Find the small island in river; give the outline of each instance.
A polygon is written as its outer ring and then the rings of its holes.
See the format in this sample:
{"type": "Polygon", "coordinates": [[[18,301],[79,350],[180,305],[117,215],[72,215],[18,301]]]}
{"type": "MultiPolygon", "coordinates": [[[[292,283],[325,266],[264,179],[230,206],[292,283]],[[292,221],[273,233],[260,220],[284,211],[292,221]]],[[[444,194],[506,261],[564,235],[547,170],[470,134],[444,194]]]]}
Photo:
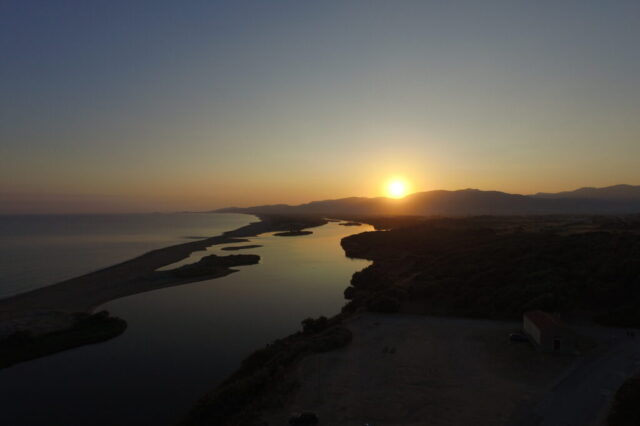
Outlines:
{"type": "Polygon", "coordinates": [[[92,315],[97,307],[110,301],[135,294],[188,283],[222,277],[237,271],[231,267],[258,263],[260,258],[256,255],[207,256],[197,263],[166,271],[158,269],[185,259],[192,253],[214,245],[247,242],[246,238],[269,232],[286,232],[324,225],[327,220],[306,216],[259,215],[259,221],[214,237],[191,241],[151,251],[128,261],[45,287],[0,300],[0,369],[21,362],[75,347],[107,340],[122,333],[126,327],[126,322],[122,319],[111,317],[105,312],[96,317],[92,315]]]}
{"type": "Polygon", "coordinates": [[[260,256],[249,254],[247,255],[235,255],[223,256],[211,255],[204,257],[199,261],[195,263],[182,266],[178,268],[167,271],[165,273],[178,278],[216,278],[237,271],[229,268],[235,266],[241,266],[257,264],[260,260],[260,256]]]}
{"type": "Polygon", "coordinates": [[[258,248],[263,246],[261,245],[254,244],[252,245],[230,246],[224,247],[220,249],[222,250],[227,251],[233,251],[249,249],[258,248]]]}
{"type": "Polygon", "coordinates": [[[300,236],[309,235],[313,233],[312,231],[296,230],[289,230],[291,231],[279,232],[274,234],[274,236],[287,237],[300,236]]]}

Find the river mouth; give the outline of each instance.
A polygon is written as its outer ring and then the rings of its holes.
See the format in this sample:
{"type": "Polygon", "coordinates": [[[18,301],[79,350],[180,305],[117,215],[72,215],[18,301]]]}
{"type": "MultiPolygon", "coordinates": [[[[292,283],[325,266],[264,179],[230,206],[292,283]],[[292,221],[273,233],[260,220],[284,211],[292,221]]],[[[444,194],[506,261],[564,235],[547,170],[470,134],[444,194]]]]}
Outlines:
{"type": "MultiPolygon", "coordinates": [[[[170,425],[180,419],[198,399],[236,369],[243,358],[267,343],[298,329],[303,318],[335,315],[344,304],[343,291],[348,285],[352,274],[368,265],[368,261],[346,258],[340,246],[340,239],[351,234],[372,230],[371,226],[345,227],[333,222],[313,229],[313,235],[287,238],[267,234],[250,238],[250,243],[263,246],[242,251],[242,253],[261,255],[261,264],[236,268],[241,271],[221,278],[135,295],[108,303],[101,308],[127,320],[129,327],[123,335],[109,342],[80,348],[15,366],[0,372],[5,420],[12,425],[170,425]]],[[[195,254],[231,254],[220,245],[195,254]]]]}

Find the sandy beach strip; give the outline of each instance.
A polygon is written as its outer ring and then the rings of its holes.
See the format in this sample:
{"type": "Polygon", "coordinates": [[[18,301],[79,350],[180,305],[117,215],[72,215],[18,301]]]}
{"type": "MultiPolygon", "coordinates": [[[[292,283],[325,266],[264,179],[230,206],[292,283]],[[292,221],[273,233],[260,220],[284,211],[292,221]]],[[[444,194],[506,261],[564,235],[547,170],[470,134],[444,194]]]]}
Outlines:
{"type": "MultiPolygon", "coordinates": [[[[195,280],[178,280],[170,281],[153,279],[149,277],[158,269],[186,258],[195,251],[204,250],[212,245],[243,242],[249,241],[243,237],[251,237],[268,232],[291,230],[291,218],[265,216],[261,216],[259,221],[214,237],[183,243],[151,251],[135,258],[103,269],[41,288],[0,300],[0,322],[24,316],[34,312],[59,311],[66,312],[90,312],[98,306],[114,299],[169,286],[183,284],[195,280]]],[[[305,227],[319,226],[327,222],[317,218],[302,218],[296,217],[295,222],[297,226],[303,221],[305,227]]]]}

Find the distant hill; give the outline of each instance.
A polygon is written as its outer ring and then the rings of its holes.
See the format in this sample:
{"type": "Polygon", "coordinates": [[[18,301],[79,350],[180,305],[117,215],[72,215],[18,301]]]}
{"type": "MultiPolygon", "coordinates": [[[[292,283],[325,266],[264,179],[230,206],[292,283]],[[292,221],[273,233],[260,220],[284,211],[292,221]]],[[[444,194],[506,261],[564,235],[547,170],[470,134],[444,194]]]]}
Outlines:
{"type": "Polygon", "coordinates": [[[572,191],[568,191],[556,193],[538,193],[532,196],[538,198],[559,199],[559,198],[582,199],[588,199],[606,201],[612,200],[627,201],[635,201],[640,200],[640,186],[635,186],[622,184],[601,188],[585,187],[572,191]]]}
{"type": "Polygon", "coordinates": [[[453,191],[439,190],[415,193],[400,199],[355,197],[332,200],[317,201],[294,206],[282,204],[258,206],[243,208],[233,207],[216,210],[216,212],[232,212],[258,214],[310,214],[335,215],[339,214],[360,215],[446,215],[451,216],[484,215],[562,214],[617,214],[640,213],[640,186],[618,185],[605,188],[582,188],[575,191],[556,193],[540,193],[532,195],[511,194],[497,191],[483,191],[475,189],[468,189],[453,191]]]}

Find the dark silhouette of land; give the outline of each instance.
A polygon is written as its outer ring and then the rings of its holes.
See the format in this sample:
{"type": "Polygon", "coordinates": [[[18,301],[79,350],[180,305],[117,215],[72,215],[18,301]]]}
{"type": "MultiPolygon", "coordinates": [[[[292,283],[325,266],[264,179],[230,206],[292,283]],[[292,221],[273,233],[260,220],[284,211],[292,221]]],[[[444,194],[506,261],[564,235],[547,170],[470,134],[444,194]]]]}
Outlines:
{"type": "MultiPolygon", "coordinates": [[[[333,377],[340,387],[351,375],[307,377],[298,370],[308,362],[323,362],[330,369],[336,357],[323,358],[318,354],[347,346],[355,334],[362,344],[341,358],[346,365],[367,356],[372,367],[385,364],[379,354],[365,353],[392,334],[408,330],[406,315],[420,315],[429,327],[414,331],[427,340],[448,333],[465,333],[461,327],[471,323],[432,319],[453,316],[494,321],[473,324],[467,338],[444,339],[456,347],[433,353],[433,346],[414,346],[429,360],[445,354],[442,363],[467,348],[469,341],[486,341],[482,354],[495,354],[496,339],[510,329],[526,310],[540,309],[559,313],[580,323],[630,327],[640,327],[640,187],[621,185],[602,189],[584,188],[570,193],[521,195],[479,190],[435,191],[414,194],[398,201],[385,198],[353,198],[314,202],[297,206],[277,205],[217,210],[260,215],[261,221],[224,234],[153,251],[112,267],[0,301],[0,330],[15,331],[0,342],[0,367],[69,348],[110,338],[124,331],[126,324],[105,314],[95,318],[89,314],[98,306],[117,297],[223,276],[236,271],[231,267],[258,263],[257,255],[208,256],[196,263],[165,271],[157,270],[212,245],[247,242],[247,237],[273,231],[278,236],[309,235],[306,229],[340,219],[346,227],[368,222],[377,230],[345,237],[341,243],[347,256],[372,260],[372,265],[354,274],[344,293],[346,305],[336,317],[304,320],[302,331],[269,344],[246,359],[235,373],[199,402],[185,420],[184,425],[226,425],[247,424],[277,415],[275,407],[291,407],[293,394],[298,402],[308,400],[303,385],[326,386],[326,377],[333,377]],[[377,320],[385,325],[373,333],[368,317],[401,313],[397,321],[377,320]]],[[[566,365],[549,360],[547,374],[535,368],[497,386],[494,393],[508,399],[511,411],[526,392],[539,393],[566,365]]],[[[567,419],[576,419],[569,410],[593,396],[590,392],[576,392],[575,381],[567,380],[557,391],[569,400],[564,408],[567,419]]],[[[493,373],[477,377],[477,386],[485,386],[522,360],[516,351],[493,373]]],[[[609,374],[615,355],[604,350],[602,355],[591,360],[609,374]]],[[[504,406],[493,404],[491,421],[504,422],[504,406]]],[[[415,386],[394,373],[398,389],[415,386]]],[[[479,367],[466,359],[458,359],[460,369],[479,367]]],[[[624,360],[635,355],[635,347],[625,345],[624,360]]],[[[403,365],[408,369],[421,368],[410,356],[403,365]]],[[[400,340],[397,348],[412,348],[413,340],[400,340]]],[[[228,246],[224,250],[247,249],[256,245],[228,246]]],[[[328,404],[323,408],[334,414],[342,408],[328,404]]],[[[372,401],[376,399],[375,377],[370,387],[372,401]]],[[[397,404],[408,399],[398,390],[397,404]]],[[[395,346],[382,352],[386,356],[396,352],[395,346]]],[[[446,375],[437,380],[454,384],[446,375]]],[[[465,378],[456,377],[462,387],[465,378]]],[[[535,361],[526,354],[528,364],[535,361]]]]}
{"type": "MultiPolygon", "coordinates": [[[[0,369],[9,367],[15,364],[88,344],[99,343],[113,338],[124,332],[127,326],[126,322],[119,318],[109,316],[108,312],[102,311],[95,314],[77,313],[65,316],[64,321],[70,324],[61,329],[53,329],[40,334],[34,330],[24,329],[14,333],[0,342],[0,369]]],[[[53,322],[50,317],[47,321],[51,324],[53,322]]]]}
{"type": "Polygon", "coordinates": [[[611,201],[634,202],[640,200],[640,186],[622,184],[602,188],[586,187],[571,191],[567,191],[556,193],[538,193],[532,196],[536,198],[557,199],[585,199],[605,201],[611,201]]]}
{"type": "Polygon", "coordinates": [[[69,280],[0,300],[0,367],[89,343],[93,343],[114,337],[123,332],[127,325],[124,321],[103,315],[92,321],[86,321],[83,315],[91,313],[98,306],[115,299],[139,293],[192,282],[222,277],[237,271],[233,266],[257,264],[260,256],[251,255],[209,256],[194,264],[167,271],[158,271],[158,269],[187,258],[191,253],[214,245],[250,241],[244,238],[267,232],[281,231],[297,233],[303,228],[324,225],[326,221],[315,217],[299,216],[293,217],[272,215],[262,217],[259,221],[221,235],[155,250],[125,262],[69,280]]]}
{"type": "Polygon", "coordinates": [[[0,322],[19,315],[33,311],[46,311],[89,312],[97,306],[117,298],[180,283],[176,281],[163,281],[154,278],[165,274],[155,274],[156,270],[186,258],[193,252],[215,245],[242,242],[248,242],[242,237],[251,237],[262,233],[279,231],[288,232],[298,231],[303,227],[313,227],[327,223],[323,219],[305,216],[290,217],[286,216],[271,215],[261,217],[261,221],[252,223],[248,225],[221,235],[154,250],[130,260],[101,270],[45,287],[0,300],[0,322]]]}
{"type": "Polygon", "coordinates": [[[431,416],[438,424],[467,425],[480,418],[488,424],[528,425],[529,419],[562,417],[571,426],[600,415],[608,402],[597,390],[622,380],[620,366],[640,354],[638,346],[606,328],[590,327],[595,324],[640,327],[640,215],[616,216],[489,216],[458,218],[429,218],[414,216],[337,215],[340,219],[371,224],[382,231],[360,233],[342,239],[342,246],[348,256],[372,260],[374,264],[354,274],[345,294],[347,302],[340,314],[330,319],[307,320],[320,325],[278,341],[253,354],[221,386],[203,398],[186,419],[184,425],[218,424],[222,425],[257,424],[261,421],[284,422],[289,411],[317,408],[331,424],[346,425],[355,417],[411,422],[431,416]],[[591,354],[588,344],[579,363],[571,356],[560,358],[542,356],[528,346],[512,347],[507,340],[508,333],[518,329],[523,311],[541,309],[559,313],[579,324],[585,324],[583,334],[602,344],[591,354]],[[359,343],[326,355],[306,350],[316,332],[321,334],[326,327],[348,329],[359,343]],[[565,378],[551,394],[547,388],[566,374],[565,378]],[[445,412],[424,404],[424,400],[435,401],[445,412]],[[407,404],[417,404],[413,412],[398,408],[407,404]],[[586,411],[583,404],[598,398],[586,411]],[[477,388],[488,389],[478,396],[477,388]],[[441,387],[454,388],[447,394],[441,387]]]}
{"type": "Polygon", "coordinates": [[[355,310],[362,307],[372,311],[383,312],[403,311],[417,313],[498,319],[519,319],[525,311],[538,309],[553,312],[579,312],[602,324],[621,326],[640,326],[640,215],[616,218],[598,217],[568,217],[433,219],[410,225],[397,227],[386,232],[370,232],[353,235],[341,240],[347,256],[372,260],[373,264],[354,275],[344,295],[351,301],[346,308],[355,310]]]}
{"type": "Polygon", "coordinates": [[[428,216],[515,215],[570,214],[627,214],[640,212],[640,186],[617,185],[605,188],[583,188],[575,191],[552,194],[539,193],[534,195],[509,194],[497,191],[483,191],[475,189],[468,189],[456,191],[448,191],[440,190],[415,193],[400,199],[354,197],[334,200],[316,201],[295,206],[280,204],[242,208],[234,207],[216,210],[220,212],[233,212],[257,214],[314,214],[332,217],[338,215],[415,215],[428,216]]]}
{"type": "Polygon", "coordinates": [[[257,264],[260,260],[260,256],[248,254],[250,255],[237,255],[223,256],[211,255],[204,257],[197,262],[166,271],[154,273],[156,274],[163,274],[172,277],[181,278],[208,279],[215,278],[226,275],[234,271],[230,268],[236,266],[241,266],[257,264]]]}
{"type": "Polygon", "coordinates": [[[251,245],[231,246],[221,248],[221,250],[228,251],[233,251],[244,250],[249,249],[262,247],[262,245],[259,245],[253,244],[251,245]]]}
{"type": "Polygon", "coordinates": [[[291,237],[298,236],[311,235],[313,231],[296,230],[292,230],[294,231],[288,231],[275,233],[274,236],[285,237],[291,237]]]}
{"type": "Polygon", "coordinates": [[[616,393],[610,414],[608,415],[607,422],[607,426],[630,426],[639,424],[640,420],[640,406],[637,401],[640,401],[640,374],[636,374],[625,382],[616,393]]]}

